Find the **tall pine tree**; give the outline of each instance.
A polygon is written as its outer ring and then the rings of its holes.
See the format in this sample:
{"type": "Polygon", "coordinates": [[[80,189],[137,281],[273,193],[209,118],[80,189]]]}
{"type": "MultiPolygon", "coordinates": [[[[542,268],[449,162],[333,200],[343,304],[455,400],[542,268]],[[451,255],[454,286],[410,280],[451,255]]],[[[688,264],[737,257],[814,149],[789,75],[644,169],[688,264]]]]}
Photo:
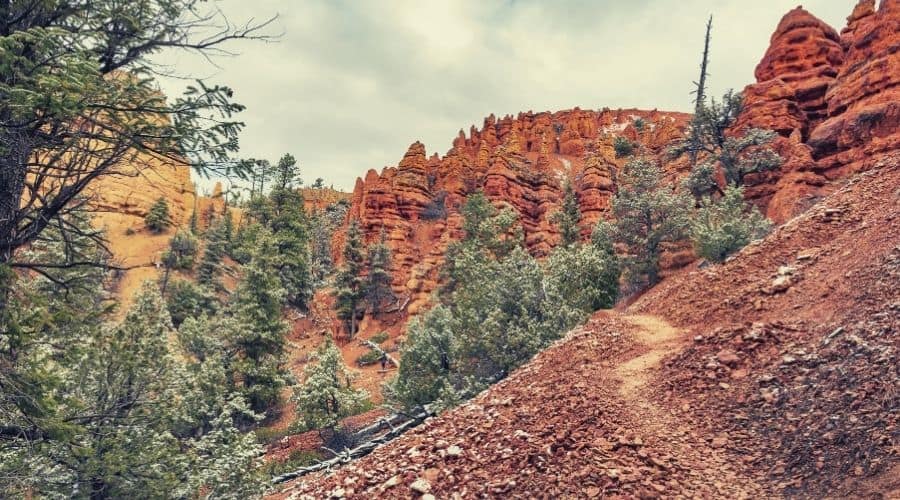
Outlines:
{"type": "Polygon", "coordinates": [[[342,254],[343,258],[343,263],[335,279],[335,291],[337,315],[340,319],[344,320],[347,328],[348,336],[352,338],[356,334],[358,318],[365,294],[365,289],[362,274],[364,266],[363,241],[358,221],[353,220],[348,228],[342,254]]]}
{"type": "Polygon", "coordinates": [[[368,250],[368,271],[365,283],[365,299],[374,315],[378,315],[383,309],[394,297],[391,287],[391,276],[389,270],[391,263],[391,251],[386,242],[386,236],[384,230],[382,229],[378,243],[371,245],[368,250]]]}
{"type": "Polygon", "coordinates": [[[239,358],[236,365],[243,393],[254,411],[262,413],[268,410],[278,401],[280,390],[284,385],[286,372],[284,365],[285,336],[289,326],[282,317],[282,308],[286,292],[281,285],[275,265],[277,258],[276,243],[269,231],[261,231],[257,237],[256,245],[251,253],[251,260],[244,270],[244,275],[232,298],[231,312],[241,325],[236,337],[229,340],[239,358]]]}
{"type": "Polygon", "coordinates": [[[570,182],[565,182],[563,200],[561,210],[553,214],[551,219],[559,228],[561,239],[562,246],[570,246],[580,241],[580,224],[581,214],[577,196],[570,182]]]}

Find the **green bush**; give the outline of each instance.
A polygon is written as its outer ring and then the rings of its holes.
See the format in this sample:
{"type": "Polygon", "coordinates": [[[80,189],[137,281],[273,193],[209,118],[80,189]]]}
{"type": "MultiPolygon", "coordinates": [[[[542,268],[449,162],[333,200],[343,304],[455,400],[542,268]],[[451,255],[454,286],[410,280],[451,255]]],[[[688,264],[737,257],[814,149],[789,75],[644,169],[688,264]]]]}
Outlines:
{"type": "Polygon", "coordinates": [[[720,200],[714,200],[708,197],[704,198],[699,209],[691,221],[691,235],[697,255],[714,262],[721,262],[729,255],[742,248],[755,239],[761,238],[769,231],[771,224],[757,209],[744,201],[742,187],[729,186],[720,200]]]}
{"type": "Polygon", "coordinates": [[[371,341],[377,344],[382,344],[389,339],[389,335],[387,332],[383,331],[373,335],[370,339],[371,341]]]}
{"type": "Polygon", "coordinates": [[[144,219],[146,227],[152,231],[158,233],[165,231],[171,224],[168,202],[165,198],[159,198],[151,207],[144,219]]]}
{"type": "Polygon", "coordinates": [[[189,232],[179,230],[170,241],[170,247],[163,256],[163,260],[164,264],[171,268],[178,269],[192,269],[198,251],[198,243],[196,238],[189,232]]]}
{"type": "Polygon", "coordinates": [[[361,367],[377,363],[381,358],[381,353],[375,350],[371,350],[366,353],[359,356],[356,360],[357,365],[361,367]]]}
{"type": "Polygon", "coordinates": [[[630,156],[633,154],[635,148],[634,143],[622,136],[617,136],[614,141],[614,147],[617,158],[622,158],[630,156]]]}

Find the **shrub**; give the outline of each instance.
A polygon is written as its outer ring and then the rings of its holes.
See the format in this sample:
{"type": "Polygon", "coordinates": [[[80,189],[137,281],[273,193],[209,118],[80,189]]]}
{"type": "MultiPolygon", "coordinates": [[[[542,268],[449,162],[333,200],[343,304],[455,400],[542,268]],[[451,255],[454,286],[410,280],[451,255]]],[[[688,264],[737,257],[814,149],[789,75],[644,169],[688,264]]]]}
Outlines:
{"type": "Polygon", "coordinates": [[[614,148],[617,158],[622,158],[627,157],[632,155],[634,151],[634,144],[626,138],[622,136],[617,136],[614,141],[614,148]]]}
{"type": "Polygon", "coordinates": [[[382,344],[389,339],[389,335],[387,332],[383,331],[373,335],[370,339],[371,341],[377,344],[382,344]]]}
{"type": "Polygon", "coordinates": [[[442,220],[447,218],[447,210],[445,204],[447,193],[446,191],[439,191],[431,201],[424,208],[421,216],[423,220],[442,220]]]}
{"type": "Polygon", "coordinates": [[[704,198],[691,224],[691,237],[698,255],[713,262],[721,262],[729,255],[747,245],[750,241],[760,238],[766,234],[772,224],[755,208],[744,202],[742,187],[729,186],[720,200],[714,200],[709,197],[704,198]]]}
{"type": "Polygon", "coordinates": [[[361,367],[371,365],[377,363],[381,358],[381,353],[374,350],[370,350],[370,351],[359,356],[356,360],[356,364],[361,367]]]}
{"type": "Polygon", "coordinates": [[[165,198],[159,198],[151,207],[144,219],[146,227],[152,231],[158,233],[162,232],[171,225],[168,202],[165,198]]]}

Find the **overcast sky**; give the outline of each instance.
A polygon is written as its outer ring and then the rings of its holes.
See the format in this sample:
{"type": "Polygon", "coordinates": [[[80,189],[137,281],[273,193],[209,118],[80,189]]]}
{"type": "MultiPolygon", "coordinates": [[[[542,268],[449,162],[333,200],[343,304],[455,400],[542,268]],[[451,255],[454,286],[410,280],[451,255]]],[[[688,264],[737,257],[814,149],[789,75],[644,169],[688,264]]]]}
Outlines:
{"type": "MultiPolygon", "coordinates": [[[[307,184],[319,177],[347,191],[369,169],[397,164],[411,142],[421,140],[431,152],[446,153],[459,129],[481,124],[484,116],[532,111],[632,107],[689,112],[691,83],[697,76],[706,17],[714,15],[710,72],[712,95],[720,95],[727,88],[739,89],[753,81],[753,71],[768,46],[768,40],[782,15],[797,5],[798,0],[547,0],[342,1],[312,0],[220,0],[219,6],[233,22],[279,15],[272,31],[284,34],[277,43],[239,43],[230,47],[240,55],[216,60],[218,68],[189,57],[166,54],[163,60],[181,72],[233,87],[236,100],[248,107],[240,118],[248,124],[242,136],[242,156],[275,160],[284,152],[298,157],[307,184]]],[[[856,0],[807,0],[804,7],[840,31],[856,0]]],[[[184,82],[163,82],[167,95],[179,93],[184,82]]]]}

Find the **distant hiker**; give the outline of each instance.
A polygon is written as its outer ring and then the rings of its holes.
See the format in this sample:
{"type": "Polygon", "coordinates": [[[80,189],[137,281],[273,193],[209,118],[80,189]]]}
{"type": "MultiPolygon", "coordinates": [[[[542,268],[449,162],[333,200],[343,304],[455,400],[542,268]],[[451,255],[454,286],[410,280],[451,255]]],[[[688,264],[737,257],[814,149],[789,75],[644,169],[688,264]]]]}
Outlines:
{"type": "Polygon", "coordinates": [[[387,362],[388,360],[386,352],[382,352],[382,356],[381,356],[380,360],[382,371],[386,370],[387,362]]]}

